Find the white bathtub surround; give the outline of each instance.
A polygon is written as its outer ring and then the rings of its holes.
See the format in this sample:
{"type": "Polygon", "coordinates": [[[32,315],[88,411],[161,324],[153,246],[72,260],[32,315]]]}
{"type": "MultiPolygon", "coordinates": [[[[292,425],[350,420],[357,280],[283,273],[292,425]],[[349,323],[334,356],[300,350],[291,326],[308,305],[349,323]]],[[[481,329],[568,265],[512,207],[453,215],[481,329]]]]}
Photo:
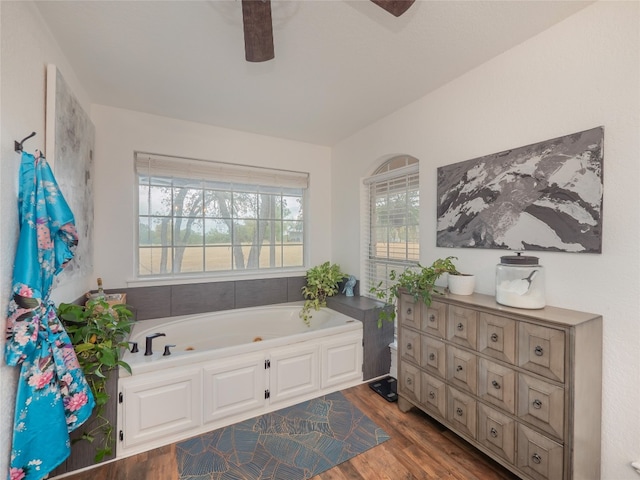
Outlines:
{"type": "Polygon", "coordinates": [[[456,275],[448,274],[448,286],[449,290],[452,294],[461,295],[470,295],[474,292],[475,286],[475,275],[471,274],[460,274],[456,275]]]}
{"type": "Polygon", "coordinates": [[[363,329],[360,321],[326,308],[314,313],[310,328],[298,317],[303,302],[292,303],[145,321],[135,326],[130,340],[138,343],[140,352],[133,354],[129,352],[122,358],[132,367],[132,376],[122,371],[119,386],[121,400],[119,404],[117,457],[124,457],[164,445],[329,393],[362,383],[362,347],[363,329]],[[144,356],[146,337],[155,333],[166,335],[153,339],[153,355],[144,356]],[[171,355],[163,355],[166,345],[170,345],[171,355]]]}

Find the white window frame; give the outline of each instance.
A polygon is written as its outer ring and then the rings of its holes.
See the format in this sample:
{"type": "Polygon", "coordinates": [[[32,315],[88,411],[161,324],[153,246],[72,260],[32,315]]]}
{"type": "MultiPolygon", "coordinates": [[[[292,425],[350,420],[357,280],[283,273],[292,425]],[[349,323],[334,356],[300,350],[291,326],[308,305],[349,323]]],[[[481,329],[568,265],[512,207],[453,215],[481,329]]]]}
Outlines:
{"type": "Polygon", "coordinates": [[[205,277],[220,277],[239,274],[268,275],[305,269],[307,258],[307,202],[309,178],[309,173],[153,154],[145,152],[135,152],[136,230],[135,266],[136,278],[147,281],[172,278],[205,277]],[[229,205],[228,215],[212,214],[203,207],[187,216],[178,213],[179,207],[173,204],[176,190],[185,186],[194,194],[228,194],[231,201],[243,195],[255,198],[255,214],[243,215],[235,205],[229,205]],[[185,222],[187,218],[196,219],[200,222],[202,244],[184,244],[172,233],[164,246],[152,239],[152,220],[168,222],[173,233],[173,226],[185,222]],[[214,222],[228,226],[229,244],[227,248],[230,256],[226,268],[214,268],[207,264],[207,254],[215,249],[224,250],[224,245],[208,243],[205,225],[214,222]],[[236,226],[243,222],[254,222],[255,227],[251,253],[244,253],[245,264],[236,261],[234,246],[241,246],[235,234],[240,231],[236,226]],[[202,250],[202,268],[194,268],[187,271],[179,271],[173,263],[178,250],[189,248],[198,253],[202,250]],[[151,272],[141,271],[141,253],[146,250],[148,255],[164,249],[164,256],[169,262],[164,272],[154,266],[151,272]],[[280,210],[263,215],[261,200],[266,199],[277,207],[286,199],[299,199],[293,212],[285,219],[286,212],[280,210]],[[159,186],[171,190],[171,207],[165,206],[162,212],[154,211],[151,191],[159,192],[159,186]],[[263,255],[264,237],[256,233],[261,225],[267,225],[267,231],[279,231],[279,235],[273,234],[268,255],[263,255]],[[284,251],[295,248],[301,250],[294,264],[287,264],[284,251]],[[288,230],[297,232],[295,241],[285,237],[285,227],[295,227],[288,230]],[[145,222],[148,227],[148,239],[141,233],[141,226],[145,222]],[[257,254],[257,259],[250,268],[248,257],[257,254]],[[261,255],[266,256],[269,261],[265,262],[261,255]]]}

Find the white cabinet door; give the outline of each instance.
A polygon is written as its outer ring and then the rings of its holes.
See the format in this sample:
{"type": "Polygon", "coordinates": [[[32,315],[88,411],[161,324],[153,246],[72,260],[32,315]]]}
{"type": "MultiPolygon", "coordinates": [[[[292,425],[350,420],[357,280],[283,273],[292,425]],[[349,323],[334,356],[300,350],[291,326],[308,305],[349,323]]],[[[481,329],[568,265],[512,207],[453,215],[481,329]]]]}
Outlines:
{"type": "Polygon", "coordinates": [[[319,358],[320,344],[314,344],[308,345],[300,344],[292,347],[285,347],[273,350],[270,357],[270,403],[274,404],[292,398],[319,390],[319,358]]]}
{"type": "Polygon", "coordinates": [[[204,366],[203,371],[203,423],[208,423],[252,410],[261,408],[266,404],[265,393],[268,382],[268,372],[265,367],[265,357],[263,353],[251,355],[232,357],[222,361],[217,361],[204,366]]]}
{"type": "Polygon", "coordinates": [[[362,335],[354,336],[323,343],[322,347],[321,370],[321,388],[326,388],[337,385],[344,384],[358,380],[362,381],[362,368],[363,358],[362,335]]]}
{"type": "Polygon", "coordinates": [[[176,372],[161,372],[157,374],[144,375],[142,380],[135,377],[121,378],[119,382],[123,400],[122,411],[123,438],[121,446],[125,449],[147,442],[151,445],[169,443],[164,440],[174,434],[198,427],[201,423],[201,376],[200,367],[191,369],[176,369],[176,372]]]}

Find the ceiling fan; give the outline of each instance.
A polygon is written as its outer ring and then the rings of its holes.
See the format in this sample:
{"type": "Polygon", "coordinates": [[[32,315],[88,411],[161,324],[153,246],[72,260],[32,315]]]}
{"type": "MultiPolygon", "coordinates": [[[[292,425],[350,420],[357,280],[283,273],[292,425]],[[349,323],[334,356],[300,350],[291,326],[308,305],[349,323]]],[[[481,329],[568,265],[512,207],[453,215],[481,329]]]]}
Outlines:
{"type": "MultiPolygon", "coordinates": [[[[274,58],[273,34],[272,26],[271,7],[271,0],[242,0],[243,23],[245,44],[245,57],[248,62],[262,62],[270,60],[274,58]]],[[[401,16],[416,0],[370,0],[375,4],[397,17],[401,16]]]]}

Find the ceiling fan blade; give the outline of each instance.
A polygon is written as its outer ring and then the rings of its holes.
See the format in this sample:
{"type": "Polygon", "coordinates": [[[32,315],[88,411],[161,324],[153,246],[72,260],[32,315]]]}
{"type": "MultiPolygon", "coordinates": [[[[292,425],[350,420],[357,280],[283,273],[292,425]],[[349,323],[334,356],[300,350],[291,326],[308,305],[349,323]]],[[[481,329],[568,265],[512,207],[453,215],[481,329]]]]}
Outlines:
{"type": "Polygon", "coordinates": [[[272,27],[271,5],[270,0],[242,0],[242,7],[245,45],[245,57],[248,62],[262,62],[270,60],[274,58],[273,32],[272,27]]]}
{"type": "Polygon", "coordinates": [[[370,0],[374,3],[393,15],[399,17],[409,9],[415,0],[370,0]]]}

